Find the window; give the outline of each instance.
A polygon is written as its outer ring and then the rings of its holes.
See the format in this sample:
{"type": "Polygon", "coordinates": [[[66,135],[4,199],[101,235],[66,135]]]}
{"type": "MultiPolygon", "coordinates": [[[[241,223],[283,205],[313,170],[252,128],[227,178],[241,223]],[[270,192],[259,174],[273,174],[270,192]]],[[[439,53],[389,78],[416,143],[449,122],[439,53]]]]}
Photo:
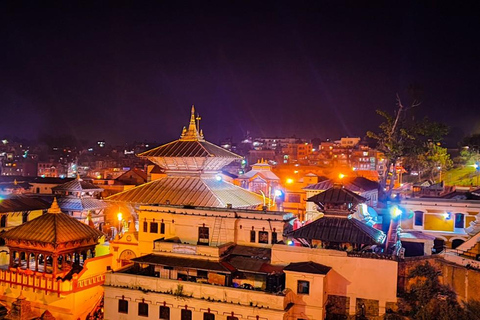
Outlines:
{"type": "Polygon", "coordinates": [[[465,215],[461,213],[456,213],[455,216],[455,228],[464,228],[464,219],[465,215]]]}
{"type": "Polygon", "coordinates": [[[309,294],[309,281],[306,281],[298,280],[297,285],[297,293],[302,294],[309,294]]]}
{"type": "Polygon", "coordinates": [[[160,306],[159,315],[159,319],[166,320],[170,320],[170,308],[165,306],[160,306]]]}
{"type": "Polygon", "coordinates": [[[259,231],[259,243],[267,243],[268,245],[268,232],[266,231],[259,231]]]}
{"type": "Polygon", "coordinates": [[[300,194],[288,194],[288,197],[287,202],[295,203],[299,203],[301,202],[300,199],[300,194]]]}
{"type": "Polygon", "coordinates": [[[199,227],[198,242],[200,244],[208,244],[209,242],[209,228],[207,227],[199,227]]]}
{"type": "Polygon", "coordinates": [[[160,232],[161,234],[165,234],[165,223],[162,222],[160,225],[160,232]]]}
{"type": "Polygon", "coordinates": [[[192,320],[192,312],[191,310],[183,309],[181,311],[181,320],[192,320]]]}
{"type": "Polygon", "coordinates": [[[423,217],[424,213],[421,211],[415,211],[415,220],[414,222],[415,226],[423,226],[423,217]]]}
{"type": "Polygon", "coordinates": [[[143,232],[148,232],[148,223],[149,222],[145,221],[143,223],[143,232]]]}
{"type": "Polygon", "coordinates": [[[158,223],[156,222],[151,222],[150,225],[150,233],[158,233],[158,223]]]}
{"type": "Polygon", "coordinates": [[[215,315],[211,313],[204,313],[204,315],[203,319],[206,320],[215,320],[215,315]]]}
{"type": "Polygon", "coordinates": [[[5,228],[7,224],[7,215],[5,214],[6,215],[2,215],[0,221],[0,227],[5,228]]]}
{"type": "Polygon", "coordinates": [[[251,230],[250,233],[250,242],[255,243],[256,241],[256,232],[253,230],[251,230]]]}
{"type": "Polygon", "coordinates": [[[138,305],[138,316],[143,316],[148,317],[148,304],[146,303],[140,302],[138,305]]]}
{"type": "Polygon", "coordinates": [[[234,316],[227,316],[227,320],[239,320],[239,318],[234,316]]]}
{"type": "Polygon", "coordinates": [[[277,237],[277,232],[272,232],[272,237],[271,242],[272,244],[276,244],[278,240],[277,237]]]}
{"type": "Polygon", "coordinates": [[[128,300],[123,300],[123,299],[118,301],[118,313],[121,313],[128,314],[128,300]]]}

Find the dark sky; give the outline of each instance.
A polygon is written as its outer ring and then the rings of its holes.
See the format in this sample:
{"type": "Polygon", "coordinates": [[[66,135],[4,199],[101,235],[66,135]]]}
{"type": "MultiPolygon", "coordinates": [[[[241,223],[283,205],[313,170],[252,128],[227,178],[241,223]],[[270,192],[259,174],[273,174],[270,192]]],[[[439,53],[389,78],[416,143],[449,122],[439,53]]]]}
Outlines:
{"type": "Polygon", "coordinates": [[[105,2],[74,4],[70,1],[58,2],[5,2],[0,3],[0,134],[31,138],[46,134],[71,134],[80,139],[104,139],[113,143],[149,140],[164,142],[177,138],[188,121],[191,104],[195,104],[203,119],[201,125],[208,140],[216,142],[226,137],[240,138],[248,131],[257,136],[286,136],[332,138],[343,136],[364,136],[367,130],[376,129],[380,120],[374,109],[394,109],[396,92],[408,103],[407,86],[415,83],[423,88],[423,102],[417,113],[449,124],[457,134],[480,132],[479,78],[480,72],[480,12],[473,2],[451,2],[447,5],[434,1],[420,3],[390,2],[388,7],[379,2],[237,1],[207,2],[165,1],[105,2]]]}

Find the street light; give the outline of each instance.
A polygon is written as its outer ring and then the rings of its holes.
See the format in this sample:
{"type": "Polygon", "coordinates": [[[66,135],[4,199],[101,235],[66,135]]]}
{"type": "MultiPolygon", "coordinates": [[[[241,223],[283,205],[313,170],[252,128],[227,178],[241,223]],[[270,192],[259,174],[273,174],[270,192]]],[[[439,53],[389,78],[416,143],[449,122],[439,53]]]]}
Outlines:
{"type": "Polygon", "coordinates": [[[118,212],[117,217],[119,224],[118,234],[119,232],[120,234],[121,227],[121,223],[123,219],[123,214],[120,212],[118,212]]]}

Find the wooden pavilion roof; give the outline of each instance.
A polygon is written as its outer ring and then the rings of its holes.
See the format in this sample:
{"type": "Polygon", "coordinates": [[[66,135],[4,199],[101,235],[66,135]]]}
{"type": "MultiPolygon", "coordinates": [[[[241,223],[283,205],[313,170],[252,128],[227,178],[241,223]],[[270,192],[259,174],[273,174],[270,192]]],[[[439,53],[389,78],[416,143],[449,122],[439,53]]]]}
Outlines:
{"type": "Polygon", "coordinates": [[[329,242],[362,244],[366,245],[381,244],[385,241],[385,234],[380,230],[374,228],[354,218],[324,216],[296,230],[287,233],[287,236],[299,239],[314,240],[319,240],[329,242]]]}
{"type": "Polygon", "coordinates": [[[65,243],[86,240],[96,240],[104,234],[100,231],[89,226],[62,212],[55,199],[47,213],[12,229],[2,234],[2,238],[9,240],[31,242],[56,246],[65,243]]]}
{"type": "Polygon", "coordinates": [[[336,184],[327,190],[311,197],[306,200],[312,202],[319,204],[324,204],[329,203],[333,204],[352,203],[357,204],[366,202],[365,198],[349,190],[342,185],[336,184]]]}

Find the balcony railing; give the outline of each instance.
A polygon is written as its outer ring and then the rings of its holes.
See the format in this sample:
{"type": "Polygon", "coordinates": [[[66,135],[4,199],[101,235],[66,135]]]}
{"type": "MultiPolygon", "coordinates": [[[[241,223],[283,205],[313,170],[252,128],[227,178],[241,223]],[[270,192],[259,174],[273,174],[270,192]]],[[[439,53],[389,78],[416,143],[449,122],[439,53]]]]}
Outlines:
{"type": "Polygon", "coordinates": [[[143,291],[144,292],[154,292],[164,294],[168,294],[212,301],[222,302],[247,306],[267,306],[268,304],[269,309],[284,310],[290,302],[288,296],[269,293],[261,291],[249,290],[230,287],[225,287],[204,283],[198,283],[144,276],[121,273],[106,273],[105,286],[120,287],[143,291]]]}

